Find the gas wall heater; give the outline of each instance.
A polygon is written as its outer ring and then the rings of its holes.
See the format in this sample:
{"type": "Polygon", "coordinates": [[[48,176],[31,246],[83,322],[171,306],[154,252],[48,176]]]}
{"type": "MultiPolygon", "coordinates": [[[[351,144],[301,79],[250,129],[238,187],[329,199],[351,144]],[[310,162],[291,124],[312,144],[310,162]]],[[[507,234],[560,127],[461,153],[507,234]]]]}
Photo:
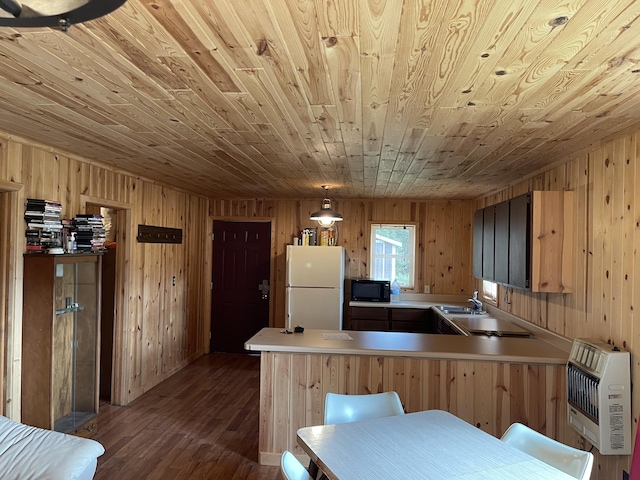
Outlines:
{"type": "Polygon", "coordinates": [[[630,368],[630,354],[608,344],[594,339],[575,339],[572,348],[567,366],[567,408],[569,424],[604,455],[629,455],[632,449],[631,430],[630,368]]]}

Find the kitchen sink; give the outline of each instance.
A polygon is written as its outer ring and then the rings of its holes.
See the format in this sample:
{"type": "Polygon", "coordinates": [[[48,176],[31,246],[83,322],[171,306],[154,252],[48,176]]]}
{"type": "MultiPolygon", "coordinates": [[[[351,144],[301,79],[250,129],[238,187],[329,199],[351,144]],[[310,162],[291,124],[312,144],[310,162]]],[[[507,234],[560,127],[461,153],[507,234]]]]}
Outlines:
{"type": "Polygon", "coordinates": [[[435,307],[442,312],[446,314],[474,314],[472,307],[467,307],[451,305],[439,305],[435,307]]]}
{"type": "Polygon", "coordinates": [[[531,337],[531,333],[527,330],[516,325],[509,321],[487,316],[466,316],[462,317],[450,317],[450,323],[456,327],[469,335],[475,336],[480,335],[492,337],[520,337],[527,338],[531,337]]]}

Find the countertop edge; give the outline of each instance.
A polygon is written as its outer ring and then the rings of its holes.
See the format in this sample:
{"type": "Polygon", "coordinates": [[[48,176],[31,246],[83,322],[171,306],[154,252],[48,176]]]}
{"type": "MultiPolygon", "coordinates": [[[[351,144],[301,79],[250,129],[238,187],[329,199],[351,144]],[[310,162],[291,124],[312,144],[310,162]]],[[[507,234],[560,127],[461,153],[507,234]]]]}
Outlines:
{"type": "Polygon", "coordinates": [[[346,355],[414,358],[440,360],[471,361],[547,365],[566,365],[568,358],[567,352],[539,339],[467,337],[451,336],[446,346],[439,348],[433,344],[444,342],[441,335],[413,333],[385,332],[328,331],[310,330],[302,334],[282,334],[280,329],[264,328],[245,343],[245,348],[249,351],[256,352],[260,351],[281,353],[331,355],[346,355]],[[345,333],[354,337],[357,346],[350,346],[344,341],[327,341],[326,345],[320,346],[323,333],[345,333]],[[388,338],[390,344],[407,344],[407,349],[362,347],[368,343],[378,343],[388,338]],[[540,354],[528,354],[523,352],[533,347],[540,354]]]}
{"type": "MultiPolygon", "coordinates": [[[[433,308],[443,317],[448,318],[448,315],[434,308],[435,306],[442,303],[448,297],[449,303],[453,305],[468,306],[464,299],[464,296],[443,296],[421,294],[409,295],[403,294],[400,301],[396,302],[370,302],[350,301],[347,306],[352,307],[391,308],[406,309],[404,308],[419,309],[424,309],[433,308]]],[[[573,341],[566,338],[561,335],[534,324],[512,314],[486,303],[485,310],[492,316],[507,320],[527,330],[531,331],[536,338],[549,344],[567,353],[570,353],[573,341]]]]}

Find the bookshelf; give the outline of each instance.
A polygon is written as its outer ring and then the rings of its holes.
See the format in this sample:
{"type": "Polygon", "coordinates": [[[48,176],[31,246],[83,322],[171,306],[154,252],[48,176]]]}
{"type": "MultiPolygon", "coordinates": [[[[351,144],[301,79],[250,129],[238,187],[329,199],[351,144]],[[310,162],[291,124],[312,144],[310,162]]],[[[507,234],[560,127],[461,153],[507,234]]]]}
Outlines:
{"type": "Polygon", "coordinates": [[[27,198],[24,217],[26,224],[25,234],[26,240],[26,252],[32,254],[48,253],[55,254],[93,252],[104,252],[105,232],[103,216],[98,214],[78,214],[72,219],[61,219],[62,207],[61,202],[43,199],[27,198]]]}

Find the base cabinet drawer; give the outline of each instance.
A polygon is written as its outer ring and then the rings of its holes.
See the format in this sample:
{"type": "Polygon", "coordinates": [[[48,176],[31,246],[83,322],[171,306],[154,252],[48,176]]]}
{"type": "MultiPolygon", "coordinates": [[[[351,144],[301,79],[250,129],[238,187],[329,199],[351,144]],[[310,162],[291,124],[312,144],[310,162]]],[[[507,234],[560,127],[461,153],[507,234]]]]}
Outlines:
{"type": "Polygon", "coordinates": [[[391,309],[391,330],[394,331],[416,333],[435,333],[436,327],[433,321],[433,313],[431,309],[416,309],[398,308],[396,309],[391,309]]]}
{"type": "Polygon", "coordinates": [[[389,331],[389,322],[386,320],[362,319],[352,319],[352,329],[359,331],[389,331]]]}
{"type": "Polygon", "coordinates": [[[422,309],[412,308],[372,307],[350,307],[351,327],[352,330],[372,331],[391,331],[417,333],[437,333],[436,315],[431,308],[422,309]]]}
{"type": "Polygon", "coordinates": [[[351,330],[368,331],[389,331],[390,327],[389,319],[390,309],[383,307],[350,307],[351,330]]]}
{"type": "Polygon", "coordinates": [[[398,332],[421,333],[434,333],[430,327],[427,322],[400,321],[393,320],[391,326],[391,330],[398,332]]]}
{"type": "Polygon", "coordinates": [[[389,309],[385,307],[351,307],[351,318],[354,320],[358,319],[369,320],[381,320],[388,321],[389,309]]]}

